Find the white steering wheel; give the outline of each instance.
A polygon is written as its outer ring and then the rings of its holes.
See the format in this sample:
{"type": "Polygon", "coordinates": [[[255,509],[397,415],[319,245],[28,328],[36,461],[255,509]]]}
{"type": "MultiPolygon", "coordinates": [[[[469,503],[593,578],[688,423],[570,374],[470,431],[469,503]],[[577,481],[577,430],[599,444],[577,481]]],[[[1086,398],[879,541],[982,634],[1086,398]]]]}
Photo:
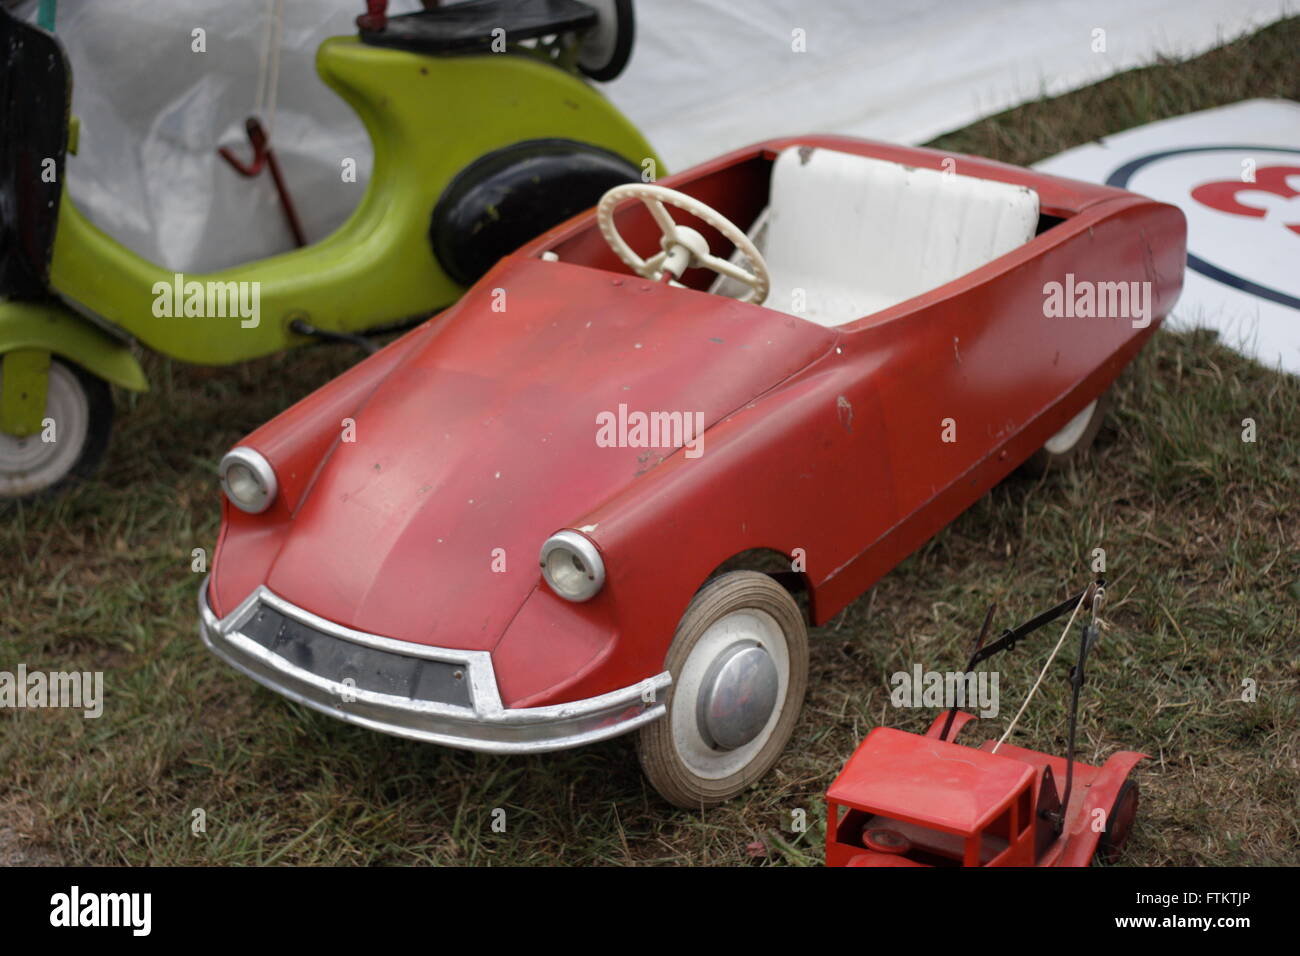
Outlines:
{"type": "Polygon", "coordinates": [[[678,280],[687,267],[704,267],[748,286],[748,292],[739,301],[762,305],[770,290],[770,275],[763,257],[743,231],[711,207],[686,194],[654,184],[631,183],[613,187],[604,194],[597,207],[597,222],[604,238],[617,256],[641,277],[661,282],[666,275],[678,280]],[[660,252],[644,260],[633,251],[618,231],[613,218],[614,209],[622,201],[629,198],[641,199],[661,231],[660,252]],[[731,261],[712,255],[706,239],[695,229],[677,224],[665,208],[665,204],[681,209],[708,224],[733,243],[752,265],[752,272],[731,261]]]}

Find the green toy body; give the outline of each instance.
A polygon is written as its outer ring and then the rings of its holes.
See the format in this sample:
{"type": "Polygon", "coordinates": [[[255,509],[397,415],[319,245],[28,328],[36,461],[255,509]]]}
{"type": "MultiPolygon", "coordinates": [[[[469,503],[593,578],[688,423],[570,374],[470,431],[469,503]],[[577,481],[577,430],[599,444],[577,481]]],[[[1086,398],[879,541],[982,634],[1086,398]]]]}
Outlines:
{"type": "MultiPolygon", "coordinates": [[[[425,316],[457,300],[467,285],[450,275],[432,248],[430,220],[449,187],[478,161],[523,143],[561,144],[618,160],[630,174],[658,161],[642,134],[570,67],[572,59],[518,46],[505,53],[427,54],[366,44],[354,36],[326,39],[316,55],[319,75],[360,115],[374,147],[373,170],[361,200],[345,223],[325,239],[283,254],[207,274],[177,274],[135,254],[91,223],[62,189],[48,267],[48,297],[34,301],[0,297],[0,441],[37,434],[45,413],[47,372],[51,356],[63,358],[103,380],[131,390],[146,390],[145,376],[131,349],[132,341],[185,362],[208,365],[237,363],[310,341],[289,327],[296,320],[325,333],[357,333],[425,316]]],[[[0,497],[31,493],[24,485],[6,488],[0,474],[0,497]]],[[[68,151],[76,152],[76,118],[69,118],[68,151]]]]}

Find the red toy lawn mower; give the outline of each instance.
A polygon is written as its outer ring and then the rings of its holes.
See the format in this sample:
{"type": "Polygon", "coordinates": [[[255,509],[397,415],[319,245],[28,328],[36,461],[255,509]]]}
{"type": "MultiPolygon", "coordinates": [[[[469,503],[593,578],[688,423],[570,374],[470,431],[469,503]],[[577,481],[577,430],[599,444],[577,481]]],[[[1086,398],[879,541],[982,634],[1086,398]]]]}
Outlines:
{"type": "MultiPolygon", "coordinates": [[[[1104,594],[1104,580],[1099,579],[1086,590],[983,646],[994,611],[991,607],[966,670],[1013,646],[1032,632],[1073,610],[1056,650],[1060,650],[1080,609],[1091,611],[1092,619],[1083,630],[1076,664],[1071,671],[1072,694],[1066,759],[1004,744],[1016,720],[1001,738],[972,748],[952,741],[975,715],[953,709],[940,713],[924,736],[879,726],[866,737],[829,789],[826,863],[830,866],[1085,866],[1095,858],[1115,863],[1131,831],[1138,804],[1138,786],[1128,775],[1145,754],[1125,751],[1115,753],[1099,768],[1074,761],[1078,703],[1087,657],[1099,634],[1097,613],[1104,594]]],[[[1043,670],[1044,675],[1056,655],[1055,649],[1043,670]]]]}

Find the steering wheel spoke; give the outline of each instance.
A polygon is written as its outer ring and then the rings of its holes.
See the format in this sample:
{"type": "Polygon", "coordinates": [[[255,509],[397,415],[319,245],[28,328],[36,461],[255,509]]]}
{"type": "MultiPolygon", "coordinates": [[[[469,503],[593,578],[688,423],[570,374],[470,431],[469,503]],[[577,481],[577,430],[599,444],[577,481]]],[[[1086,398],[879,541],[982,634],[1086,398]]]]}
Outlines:
{"type": "Polygon", "coordinates": [[[701,265],[734,280],[738,281],[752,289],[757,288],[760,284],[759,278],[744,268],[728,260],[710,254],[702,258],[701,265]]]}
{"type": "Polygon", "coordinates": [[[661,201],[651,196],[640,197],[658,226],[664,238],[670,241],[676,241],[678,237],[676,223],[661,201]]]}
{"type": "Polygon", "coordinates": [[[657,280],[662,278],[663,266],[668,256],[668,252],[665,250],[657,253],[648,259],[644,260],[645,270],[651,274],[644,277],[657,280]]]}

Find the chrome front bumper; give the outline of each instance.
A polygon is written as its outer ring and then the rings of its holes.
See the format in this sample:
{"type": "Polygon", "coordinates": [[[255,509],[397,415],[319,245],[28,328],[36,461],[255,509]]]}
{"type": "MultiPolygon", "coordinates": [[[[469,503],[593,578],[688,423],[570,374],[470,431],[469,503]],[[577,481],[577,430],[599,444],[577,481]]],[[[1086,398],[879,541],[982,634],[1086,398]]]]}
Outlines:
{"type": "Polygon", "coordinates": [[[533,753],[572,748],[623,734],[665,715],[664,696],[672,678],[667,671],[637,684],[580,701],[544,707],[512,709],[502,705],[490,652],[434,648],[364,633],[337,625],[291,604],[261,586],[223,619],[217,619],[206,600],[207,578],[199,590],[199,633],[207,647],[233,667],[267,687],[299,703],[351,723],[393,735],[462,749],[499,753],[533,753]],[[464,704],[392,694],[318,674],[265,645],[281,643],[258,630],[269,614],[272,627],[291,627],[309,642],[297,650],[300,660],[355,660],[363,654],[362,680],[389,666],[413,686],[426,683],[418,671],[423,665],[440,670],[431,683],[465,682],[442,696],[463,698],[464,704]]]}

